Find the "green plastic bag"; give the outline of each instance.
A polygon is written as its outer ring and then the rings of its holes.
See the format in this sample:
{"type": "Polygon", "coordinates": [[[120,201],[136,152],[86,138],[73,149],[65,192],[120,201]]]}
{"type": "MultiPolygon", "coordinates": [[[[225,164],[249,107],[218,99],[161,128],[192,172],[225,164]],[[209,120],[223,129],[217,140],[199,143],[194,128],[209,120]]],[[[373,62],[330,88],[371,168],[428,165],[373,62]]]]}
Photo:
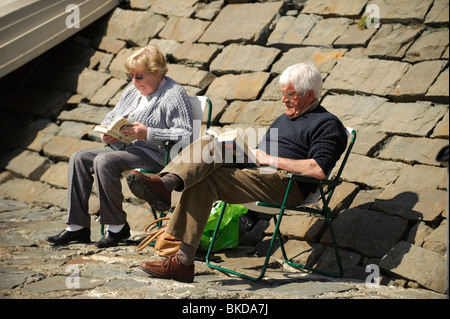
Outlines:
{"type": "MultiPolygon", "coordinates": [[[[227,204],[224,214],[212,251],[217,251],[222,249],[236,247],[239,241],[239,217],[244,214],[247,213],[248,209],[242,205],[236,204],[227,204]]],[[[224,203],[220,201],[214,204],[199,245],[199,249],[203,251],[207,251],[210,245],[224,203]]]]}

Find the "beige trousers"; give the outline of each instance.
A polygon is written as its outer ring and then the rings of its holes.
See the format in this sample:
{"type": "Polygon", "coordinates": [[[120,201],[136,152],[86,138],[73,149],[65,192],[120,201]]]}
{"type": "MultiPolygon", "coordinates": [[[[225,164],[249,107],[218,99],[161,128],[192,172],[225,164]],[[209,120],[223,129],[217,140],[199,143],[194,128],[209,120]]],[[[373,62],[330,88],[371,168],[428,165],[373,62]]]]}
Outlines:
{"type": "MultiPolygon", "coordinates": [[[[224,163],[225,156],[221,145],[209,136],[204,136],[186,148],[163,169],[162,173],[172,173],[177,175],[184,181],[184,189],[166,231],[173,236],[185,243],[197,249],[214,202],[218,200],[233,204],[244,203],[254,201],[261,201],[271,203],[279,203],[283,201],[288,182],[286,178],[286,171],[274,170],[270,173],[260,169],[238,169],[235,164],[224,163]]],[[[297,183],[292,183],[288,205],[298,205],[304,200],[297,183]]]]}

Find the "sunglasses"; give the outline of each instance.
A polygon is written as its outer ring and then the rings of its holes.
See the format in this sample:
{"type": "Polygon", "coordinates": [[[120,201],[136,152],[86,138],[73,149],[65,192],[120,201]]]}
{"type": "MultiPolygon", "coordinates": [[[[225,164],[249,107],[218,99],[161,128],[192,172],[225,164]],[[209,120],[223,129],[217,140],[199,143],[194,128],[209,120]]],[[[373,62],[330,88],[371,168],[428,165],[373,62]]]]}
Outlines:
{"type": "Polygon", "coordinates": [[[140,81],[144,79],[143,78],[146,76],[144,75],[135,75],[128,73],[126,73],[127,78],[128,80],[132,80],[133,78],[133,76],[136,80],[140,81]]]}

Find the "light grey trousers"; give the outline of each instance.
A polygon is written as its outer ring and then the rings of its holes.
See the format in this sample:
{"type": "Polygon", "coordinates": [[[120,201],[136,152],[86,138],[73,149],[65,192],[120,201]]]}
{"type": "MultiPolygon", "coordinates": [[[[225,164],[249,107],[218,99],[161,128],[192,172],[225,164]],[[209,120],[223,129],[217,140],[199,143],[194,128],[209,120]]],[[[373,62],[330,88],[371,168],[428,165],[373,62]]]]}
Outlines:
{"type": "MultiPolygon", "coordinates": [[[[260,201],[272,203],[282,203],[288,183],[286,171],[279,170],[269,173],[260,169],[238,169],[236,165],[224,163],[220,144],[208,136],[203,136],[185,149],[163,169],[162,173],[172,173],[177,175],[184,181],[184,189],[166,230],[170,234],[188,245],[197,248],[199,244],[211,210],[212,204],[219,199],[232,204],[244,203],[254,201],[260,201]]],[[[303,196],[297,184],[293,182],[288,200],[288,205],[297,205],[303,203],[303,196]]]]}
{"type": "Polygon", "coordinates": [[[141,168],[161,170],[162,166],[144,153],[140,147],[131,146],[127,147],[122,150],[114,150],[108,146],[104,147],[81,150],[74,153],[69,160],[68,179],[68,213],[67,224],[76,224],[85,227],[90,227],[90,223],[91,219],[88,210],[88,203],[91,193],[94,181],[95,181],[100,204],[100,224],[119,225],[126,223],[126,214],[123,210],[122,205],[123,199],[121,179],[123,172],[136,168],[141,168]]]}

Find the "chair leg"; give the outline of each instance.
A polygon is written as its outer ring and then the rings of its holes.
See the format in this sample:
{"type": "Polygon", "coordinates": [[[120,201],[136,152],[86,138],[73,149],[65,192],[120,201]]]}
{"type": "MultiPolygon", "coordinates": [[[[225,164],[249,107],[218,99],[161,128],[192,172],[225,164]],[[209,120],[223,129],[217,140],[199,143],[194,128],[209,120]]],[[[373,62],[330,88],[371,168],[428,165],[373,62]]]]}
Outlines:
{"type": "Polygon", "coordinates": [[[339,271],[339,275],[335,274],[331,274],[335,277],[342,277],[343,273],[344,273],[341,259],[338,246],[336,240],[332,223],[330,215],[327,212],[326,219],[330,233],[336,257],[338,263],[339,271]]]}
{"type": "Polygon", "coordinates": [[[226,203],[224,203],[216,226],[215,231],[206,256],[206,264],[211,268],[235,275],[242,278],[248,279],[255,282],[261,280],[264,276],[270,259],[273,246],[275,242],[275,238],[278,236],[281,242],[281,236],[279,230],[284,209],[281,210],[278,221],[274,215],[275,226],[275,230],[271,239],[270,245],[261,271],[258,277],[253,277],[240,272],[235,271],[227,268],[216,265],[211,264],[209,260],[210,255],[220,226],[226,206],[226,203]]]}
{"type": "MultiPolygon", "coordinates": [[[[276,236],[279,234],[279,228],[285,208],[289,194],[292,183],[292,178],[289,181],[280,211],[278,220],[274,217],[275,224],[275,228],[266,257],[264,263],[263,267],[259,276],[258,277],[254,277],[216,265],[212,265],[209,261],[209,257],[213,247],[216,236],[226,208],[226,202],[223,206],[214,232],[212,241],[209,246],[206,258],[206,262],[208,267],[219,270],[236,275],[236,276],[254,281],[258,281],[263,278],[267,268],[268,262],[270,258],[272,249],[275,241],[276,236]]],[[[279,236],[279,237],[281,241],[281,236],[279,236]]]]}
{"type": "Polygon", "coordinates": [[[309,267],[305,265],[302,265],[291,262],[289,258],[287,257],[281,237],[281,233],[278,233],[280,247],[284,260],[287,264],[294,268],[306,270],[337,278],[343,276],[343,269],[340,256],[339,251],[335,237],[333,227],[328,213],[326,218],[328,227],[330,231],[331,236],[334,250],[337,260],[339,269],[339,274],[330,272],[315,268],[309,267]]]}
{"type": "MultiPolygon", "coordinates": [[[[165,217],[164,216],[164,212],[162,211],[159,212],[159,216],[158,218],[157,213],[155,209],[153,208],[151,208],[154,219],[157,220],[159,218],[165,217]]],[[[158,222],[160,223],[157,223],[157,227],[160,228],[162,226],[162,222],[158,222]]]]}
{"type": "MultiPolygon", "coordinates": [[[[153,208],[151,208],[152,212],[153,215],[155,220],[159,219],[158,218],[156,210],[153,208]]],[[[155,246],[156,240],[154,241],[150,242],[149,241],[148,246],[155,246]]],[[[156,225],[159,229],[162,225],[162,221],[161,221],[157,223],[156,225]]],[[[160,211],[159,218],[162,218],[164,216],[164,212],[162,211],[160,211]]],[[[142,243],[142,240],[141,241],[142,243]]]]}
{"type": "Polygon", "coordinates": [[[293,268],[305,270],[337,278],[343,276],[343,269],[338,247],[335,237],[333,227],[329,218],[327,218],[327,222],[330,232],[336,257],[337,259],[339,269],[339,273],[334,273],[315,268],[309,267],[305,265],[302,265],[291,262],[287,256],[281,234],[279,228],[283,214],[282,211],[277,219],[275,215],[273,217],[275,225],[275,228],[265,260],[261,271],[259,277],[253,277],[221,266],[210,264],[209,258],[222,220],[226,205],[226,202],[220,214],[213,237],[206,256],[206,262],[208,267],[232,274],[242,278],[248,279],[254,281],[259,281],[264,277],[272,251],[276,236],[278,239],[280,247],[285,262],[293,268]]]}
{"type": "Polygon", "coordinates": [[[158,220],[156,211],[152,206],[151,208],[151,209],[153,216],[156,221],[157,218],[158,220]]]}

